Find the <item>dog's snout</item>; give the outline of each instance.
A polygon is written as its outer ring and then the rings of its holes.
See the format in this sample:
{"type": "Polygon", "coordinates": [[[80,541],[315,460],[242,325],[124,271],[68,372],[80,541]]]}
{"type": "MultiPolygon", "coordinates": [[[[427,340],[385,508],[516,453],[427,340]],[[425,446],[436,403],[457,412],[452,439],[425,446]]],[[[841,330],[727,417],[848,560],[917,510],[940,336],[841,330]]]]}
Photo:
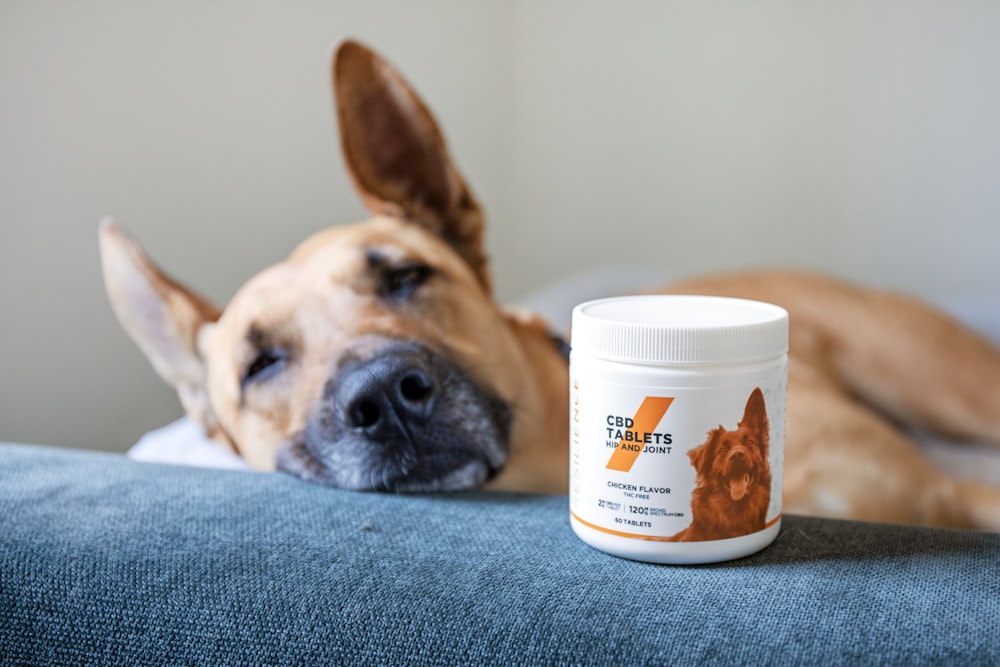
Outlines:
{"type": "Polygon", "coordinates": [[[742,470],[752,465],[751,458],[748,451],[742,446],[736,446],[730,451],[725,459],[726,466],[732,469],[737,469],[742,470]]]}
{"type": "Polygon", "coordinates": [[[281,469],[337,486],[361,490],[406,491],[456,490],[480,486],[502,469],[508,455],[511,415],[508,404],[488,388],[475,383],[460,366],[418,341],[374,339],[346,352],[336,366],[305,429],[301,444],[287,449],[280,462],[281,469]]]}
{"type": "Polygon", "coordinates": [[[356,366],[340,377],[336,391],[336,401],[346,427],[361,432],[376,440],[387,440],[395,436],[404,435],[413,426],[425,422],[433,412],[437,391],[437,383],[432,368],[419,353],[407,349],[386,353],[356,366]]]}

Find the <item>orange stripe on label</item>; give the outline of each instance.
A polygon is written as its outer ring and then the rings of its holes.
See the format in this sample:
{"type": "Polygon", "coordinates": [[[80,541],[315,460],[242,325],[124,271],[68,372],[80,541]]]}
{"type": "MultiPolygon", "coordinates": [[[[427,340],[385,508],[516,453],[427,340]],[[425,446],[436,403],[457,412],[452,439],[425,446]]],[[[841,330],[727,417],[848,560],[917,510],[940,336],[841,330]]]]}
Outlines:
{"type": "Polygon", "coordinates": [[[646,396],[633,418],[633,425],[630,431],[634,436],[636,440],[626,440],[623,436],[605,467],[608,469],[624,472],[628,472],[634,464],[644,445],[643,438],[644,434],[654,432],[659,423],[674,400],[673,397],[660,397],[646,396]]]}
{"type": "MultiPolygon", "coordinates": [[[[668,542],[673,541],[673,538],[668,536],[654,536],[622,531],[606,528],[587,521],[583,519],[571,510],[569,511],[571,517],[585,526],[600,532],[605,533],[610,535],[656,542],[668,542]]],[[[782,519],[783,514],[780,513],[764,525],[764,530],[770,528],[782,519]]],[[[706,541],[716,541],[714,540],[703,540],[706,541]]],[[[749,533],[750,536],[755,533],[749,533]]],[[[725,539],[733,539],[731,538],[722,538],[725,539]]],[[[746,535],[737,537],[744,537],[746,535]]]]}

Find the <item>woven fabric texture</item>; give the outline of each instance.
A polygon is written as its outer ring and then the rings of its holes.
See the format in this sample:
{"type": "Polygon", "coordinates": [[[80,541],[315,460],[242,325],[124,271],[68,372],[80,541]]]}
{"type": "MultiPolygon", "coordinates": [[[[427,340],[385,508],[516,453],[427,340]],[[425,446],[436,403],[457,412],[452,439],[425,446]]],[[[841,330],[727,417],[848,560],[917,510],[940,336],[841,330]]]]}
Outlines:
{"type": "Polygon", "coordinates": [[[617,559],[587,547],[570,532],[565,497],[475,493],[434,496],[399,496],[345,492],[307,484],[284,475],[212,470],[137,463],[115,455],[3,444],[0,448],[0,665],[242,665],[405,664],[409,665],[884,664],[996,664],[1000,659],[1000,535],[787,517],[776,543],[753,557],[720,565],[689,567],[659,566],[617,559]]]}

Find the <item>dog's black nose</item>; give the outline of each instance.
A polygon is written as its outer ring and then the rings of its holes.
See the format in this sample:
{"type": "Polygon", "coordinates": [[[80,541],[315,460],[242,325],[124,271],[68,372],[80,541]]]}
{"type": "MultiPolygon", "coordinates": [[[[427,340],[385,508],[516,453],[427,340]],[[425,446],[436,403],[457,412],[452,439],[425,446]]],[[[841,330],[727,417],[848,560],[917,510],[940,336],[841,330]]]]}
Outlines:
{"type": "Polygon", "coordinates": [[[411,349],[400,349],[386,352],[372,359],[358,364],[340,376],[335,398],[342,421],[347,428],[363,433],[373,440],[385,441],[408,433],[413,426],[424,423],[432,414],[438,390],[437,383],[433,369],[423,355],[411,349]]]}

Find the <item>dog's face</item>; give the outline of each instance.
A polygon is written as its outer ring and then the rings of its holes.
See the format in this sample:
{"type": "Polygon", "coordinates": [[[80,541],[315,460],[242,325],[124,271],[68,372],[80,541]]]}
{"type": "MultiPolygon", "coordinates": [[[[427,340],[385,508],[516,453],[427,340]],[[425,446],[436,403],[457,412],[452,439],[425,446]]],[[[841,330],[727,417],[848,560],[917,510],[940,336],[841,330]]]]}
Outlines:
{"type": "MultiPolygon", "coordinates": [[[[541,321],[505,312],[493,302],[482,244],[482,213],[451,161],[436,125],[419,99],[395,70],[368,49],[349,42],[339,48],[334,63],[334,79],[344,152],[352,175],[374,217],[366,222],[322,231],[301,244],[287,260],[260,273],[244,285],[221,312],[159,271],[122,232],[109,223],[102,227],[102,253],[107,289],[120,320],[166,380],[175,386],[189,415],[202,423],[213,438],[230,447],[259,469],[278,467],[306,479],[352,489],[406,491],[452,490],[479,486],[496,477],[498,488],[561,486],[562,479],[541,480],[532,466],[552,467],[529,451],[540,440],[565,439],[560,401],[565,401],[566,368],[541,321]]],[[[561,456],[564,447],[550,443],[543,457],[561,456]]]]}
{"type": "Polygon", "coordinates": [[[768,463],[769,435],[765,404],[762,392],[758,387],[750,394],[743,417],[734,431],[721,426],[710,432],[706,442],[688,453],[697,474],[699,487],[727,497],[734,502],[741,502],[748,498],[756,486],[763,486],[769,492],[771,482],[768,463]]]}
{"type": "Polygon", "coordinates": [[[419,490],[462,488],[483,484],[502,468],[507,458],[516,380],[509,360],[517,358],[516,342],[500,311],[493,305],[473,271],[447,245],[417,226],[382,216],[362,225],[335,229],[306,242],[286,261],[258,275],[240,290],[205,339],[209,396],[219,422],[246,457],[273,456],[271,442],[284,445],[277,453],[277,465],[301,476],[353,489],[419,490]]]}

